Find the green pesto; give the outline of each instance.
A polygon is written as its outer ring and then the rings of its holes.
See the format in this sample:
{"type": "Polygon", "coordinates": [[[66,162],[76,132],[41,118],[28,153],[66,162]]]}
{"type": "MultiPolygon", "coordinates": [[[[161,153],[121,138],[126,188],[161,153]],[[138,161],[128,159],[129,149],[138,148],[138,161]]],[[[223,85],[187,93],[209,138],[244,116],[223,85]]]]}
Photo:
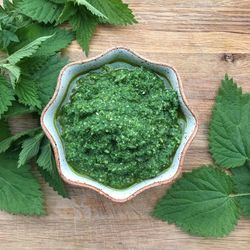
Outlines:
{"type": "Polygon", "coordinates": [[[167,89],[162,79],[156,74],[144,68],[135,67],[131,68],[114,68],[106,66],[97,71],[93,71],[80,77],[71,93],[68,101],[60,109],[57,118],[61,128],[61,136],[64,143],[67,161],[76,172],[90,177],[105,185],[119,189],[128,187],[143,180],[155,177],[171,165],[172,158],[180,142],[182,135],[182,129],[178,122],[179,104],[177,93],[172,89],[167,89]]]}

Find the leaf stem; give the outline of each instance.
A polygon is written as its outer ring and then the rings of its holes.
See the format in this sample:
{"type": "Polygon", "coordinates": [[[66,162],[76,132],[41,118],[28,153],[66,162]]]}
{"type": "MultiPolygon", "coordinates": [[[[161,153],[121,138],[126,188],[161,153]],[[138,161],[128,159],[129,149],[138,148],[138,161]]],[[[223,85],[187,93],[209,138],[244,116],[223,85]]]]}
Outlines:
{"type": "Polygon", "coordinates": [[[250,196],[250,193],[243,193],[239,194],[231,194],[230,197],[237,197],[250,196]]]}

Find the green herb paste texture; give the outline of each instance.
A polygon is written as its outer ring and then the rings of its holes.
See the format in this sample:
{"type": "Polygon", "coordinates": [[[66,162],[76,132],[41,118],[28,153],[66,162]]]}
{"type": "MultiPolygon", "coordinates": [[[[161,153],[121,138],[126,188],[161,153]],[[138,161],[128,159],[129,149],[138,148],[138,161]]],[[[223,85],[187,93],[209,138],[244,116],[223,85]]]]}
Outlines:
{"type": "Polygon", "coordinates": [[[182,135],[182,131],[178,122],[179,104],[177,93],[172,89],[167,89],[162,79],[156,74],[143,68],[135,67],[130,69],[124,68],[117,69],[105,66],[98,71],[93,71],[80,77],[70,96],[69,101],[62,106],[58,115],[58,120],[61,127],[61,135],[64,142],[67,161],[76,172],[90,177],[105,185],[119,189],[128,187],[137,182],[155,177],[170,166],[174,154],[180,142],[182,135]]]}

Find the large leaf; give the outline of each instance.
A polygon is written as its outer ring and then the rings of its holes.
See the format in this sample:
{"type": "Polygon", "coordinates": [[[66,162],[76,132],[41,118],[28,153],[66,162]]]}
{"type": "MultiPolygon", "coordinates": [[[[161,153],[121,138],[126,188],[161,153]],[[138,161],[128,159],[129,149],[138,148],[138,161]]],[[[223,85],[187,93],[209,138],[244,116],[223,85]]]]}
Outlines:
{"type": "Polygon", "coordinates": [[[235,186],[235,190],[237,194],[234,196],[238,199],[240,206],[242,214],[242,215],[250,217],[250,168],[247,164],[244,166],[232,169],[233,175],[233,179],[235,186]]]}
{"type": "Polygon", "coordinates": [[[78,4],[83,5],[90,11],[95,15],[100,17],[107,21],[108,23],[116,25],[123,25],[132,24],[136,22],[131,10],[129,9],[127,4],[124,3],[120,0],[105,0],[107,1],[99,0],[75,0],[78,4]]]}
{"type": "Polygon", "coordinates": [[[42,215],[45,213],[44,210],[42,193],[38,182],[32,174],[28,165],[25,165],[20,169],[17,168],[17,154],[0,154],[0,209],[14,214],[35,215],[42,215]]]}
{"type": "Polygon", "coordinates": [[[155,217],[170,223],[174,223],[185,231],[195,235],[207,237],[221,237],[230,233],[234,228],[237,222],[239,215],[237,204],[231,195],[233,192],[233,184],[231,178],[223,172],[220,171],[211,167],[204,166],[194,170],[190,173],[185,174],[170,187],[165,196],[157,204],[153,213],[155,217]]]}
{"type": "Polygon", "coordinates": [[[1,119],[1,115],[8,110],[8,107],[11,106],[13,100],[15,100],[14,96],[14,92],[13,91],[8,84],[8,83],[4,77],[0,75],[0,117],[1,119]]]}
{"type": "Polygon", "coordinates": [[[63,5],[59,5],[48,0],[22,0],[18,5],[19,10],[25,15],[39,22],[48,23],[52,23],[56,21],[60,15],[62,11],[63,7],[63,5]]]}
{"type": "Polygon", "coordinates": [[[242,166],[246,161],[250,160],[250,142],[249,138],[250,130],[250,94],[242,94],[242,90],[230,79],[226,76],[222,82],[213,112],[209,132],[209,143],[212,156],[216,163],[221,166],[227,168],[242,166]]]}
{"type": "Polygon", "coordinates": [[[53,36],[42,36],[44,37],[40,37],[35,40],[17,51],[10,55],[7,59],[10,62],[8,63],[14,64],[18,63],[23,58],[32,56],[39,48],[43,42],[52,37],[53,36]]]}

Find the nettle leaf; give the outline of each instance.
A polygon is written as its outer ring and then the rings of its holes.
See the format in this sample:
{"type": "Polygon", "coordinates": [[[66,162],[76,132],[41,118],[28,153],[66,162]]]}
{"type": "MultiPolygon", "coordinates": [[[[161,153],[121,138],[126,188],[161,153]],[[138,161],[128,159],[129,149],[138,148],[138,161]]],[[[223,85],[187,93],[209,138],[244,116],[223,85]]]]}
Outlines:
{"type": "Polygon", "coordinates": [[[16,87],[15,91],[20,103],[27,105],[31,107],[36,107],[40,109],[41,107],[41,102],[38,93],[38,87],[36,83],[30,79],[24,78],[20,80],[20,81],[16,87]]]}
{"type": "Polygon", "coordinates": [[[0,141],[0,153],[4,153],[5,152],[11,147],[12,143],[16,142],[18,140],[23,137],[28,135],[31,136],[37,131],[40,129],[38,128],[33,128],[14,134],[16,135],[11,136],[10,133],[6,138],[2,138],[4,139],[0,141]]]}
{"type": "Polygon", "coordinates": [[[234,228],[237,223],[239,217],[239,213],[236,200],[231,195],[233,192],[233,184],[232,179],[228,175],[221,171],[211,167],[204,166],[194,170],[190,173],[186,173],[170,187],[164,197],[159,201],[154,210],[153,215],[162,220],[170,223],[174,223],[183,230],[197,236],[210,237],[221,237],[230,233],[234,228]]]}
{"type": "Polygon", "coordinates": [[[53,36],[43,36],[38,38],[24,47],[15,52],[8,57],[7,60],[10,62],[8,63],[14,64],[18,63],[23,58],[32,56],[39,48],[43,42],[52,37],[53,36]]]}
{"type": "Polygon", "coordinates": [[[97,16],[101,17],[105,19],[108,19],[108,17],[104,14],[102,10],[99,9],[101,9],[100,5],[98,9],[98,6],[96,6],[98,3],[98,1],[94,2],[94,4],[87,0],[75,0],[79,5],[83,5],[93,14],[97,16]]]}
{"type": "Polygon", "coordinates": [[[97,18],[87,11],[87,9],[80,6],[77,12],[70,20],[70,22],[72,26],[74,31],[76,31],[76,38],[80,45],[83,49],[85,52],[87,56],[89,51],[89,46],[91,39],[93,36],[95,32],[98,22],[97,23],[97,18]]]}
{"type": "Polygon", "coordinates": [[[0,154],[0,210],[4,210],[10,213],[16,214],[31,215],[45,215],[43,196],[38,182],[32,174],[28,165],[25,165],[20,169],[17,168],[17,154],[0,154]]]}
{"type": "Polygon", "coordinates": [[[54,190],[58,192],[58,194],[64,197],[68,197],[68,193],[61,178],[59,176],[51,146],[48,140],[46,138],[43,143],[40,154],[37,160],[37,165],[38,163],[40,173],[42,174],[45,179],[54,190]]]}
{"type": "Polygon", "coordinates": [[[49,0],[51,1],[58,4],[63,4],[68,0],[49,0]]]}
{"type": "Polygon", "coordinates": [[[7,138],[11,135],[10,132],[8,124],[9,123],[5,120],[0,120],[0,145],[2,141],[7,138]]]}
{"type": "Polygon", "coordinates": [[[15,99],[14,97],[14,93],[13,91],[4,77],[0,75],[0,117],[1,119],[1,115],[5,113],[8,109],[8,107],[12,105],[12,101],[16,100],[15,99]]]}
{"type": "Polygon", "coordinates": [[[62,49],[67,47],[71,42],[73,38],[73,33],[64,29],[57,28],[51,27],[47,27],[47,26],[35,23],[33,23],[21,29],[17,32],[18,38],[19,36],[20,42],[17,44],[12,44],[12,46],[9,46],[8,49],[9,53],[12,53],[31,42],[40,37],[54,35],[45,41],[44,41],[33,56],[49,56],[54,54],[62,49]]]}
{"type": "Polygon", "coordinates": [[[15,88],[16,82],[19,80],[21,72],[20,68],[18,66],[10,64],[0,64],[0,68],[2,68],[6,70],[7,70],[7,72],[9,76],[11,83],[12,87],[15,88]]]}
{"type": "Polygon", "coordinates": [[[233,180],[235,185],[235,190],[238,195],[235,195],[237,200],[239,201],[239,203],[241,210],[242,215],[249,217],[250,217],[250,168],[246,163],[245,166],[240,167],[232,169],[233,176],[233,180]]]}
{"type": "Polygon", "coordinates": [[[69,20],[69,18],[76,14],[77,10],[77,9],[74,4],[73,2],[66,2],[64,6],[63,10],[58,19],[57,22],[58,23],[60,24],[68,20],[69,20]]]}
{"type": "Polygon", "coordinates": [[[38,94],[43,106],[47,105],[53,94],[57,83],[57,79],[62,68],[68,63],[68,59],[67,58],[63,58],[59,55],[55,55],[55,56],[50,57],[39,70],[33,76],[38,85],[38,94]]]}
{"type": "Polygon", "coordinates": [[[44,135],[43,133],[39,133],[33,137],[29,138],[24,140],[22,144],[22,149],[19,155],[18,166],[19,167],[23,166],[26,163],[31,159],[37,155],[39,151],[41,141],[44,135]]]}
{"type": "Polygon", "coordinates": [[[210,151],[215,162],[219,165],[226,168],[231,168],[241,166],[247,161],[250,160],[250,142],[249,138],[250,128],[250,94],[242,94],[242,90],[230,79],[226,76],[221,85],[213,111],[212,118],[209,130],[209,141],[210,151]]]}
{"type": "Polygon", "coordinates": [[[4,113],[4,118],[8,118],[21,115],[35,112],[36,110],[35,108],[26,106],[16,101],[13,101],[12,104],[13,105],[9,107],[7,112],[4,113]]]}
{"type": "Polygon", "coordinates": [[[59,73],[64,66],[68,63],[68,59],[60,56],[60,54],[56,54],[56,55],[48,57],[39,57],[29,58],[21,62],[20,66],[22,70],[22,72],[28,80],[32,81],[37,87],[38,91],[38,97],[42,104],[42,109],[46,105],[51,98],[54,92],[56,84],[57,84],[57,80],[59,73]]]}
{"type": "Polygon", "coordinates": [[[47,24],[48,23],[52,23],[56,21],[60,15],[61,11],[62,13],[63,6],[52,2],[53,1],[45,0],[22,0],[18,5],[18,9],[25,15],[39,22],[47,24]]]}
{"type": "Polygon", "coordinates": [[[78,4],[83,5],[93,14],[107,21],[108,23],[116,25],[124,25],[136,23],[136,21],[132,12],[128,7],[128,5],[124,3],[120,0],[105,0],[107,1],[99,0],[75,0],[78,4]]]}

